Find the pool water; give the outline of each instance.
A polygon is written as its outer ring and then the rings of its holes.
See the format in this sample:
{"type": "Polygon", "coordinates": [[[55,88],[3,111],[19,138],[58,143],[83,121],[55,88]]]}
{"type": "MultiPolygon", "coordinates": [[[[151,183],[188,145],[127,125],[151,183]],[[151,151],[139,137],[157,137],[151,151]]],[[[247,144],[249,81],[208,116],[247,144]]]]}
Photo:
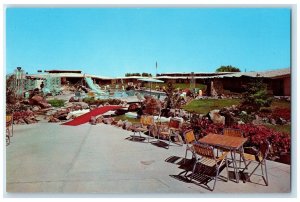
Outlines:
{"type": "Polygon", "coordinates": [[[97,99],[106,99],[121,98],[125,98],[131,96],[136,96],[137,92],[138,93],[142,96],[149,95],[155,96],[153,97],[161,98],[165,97],[165,93],[161,92],[151,92],[151,94],[150,93],[149,91],[135,90],[132,90],[128,91],[122,91],[108,92],[105,94],[96,96],[97,99]]]}

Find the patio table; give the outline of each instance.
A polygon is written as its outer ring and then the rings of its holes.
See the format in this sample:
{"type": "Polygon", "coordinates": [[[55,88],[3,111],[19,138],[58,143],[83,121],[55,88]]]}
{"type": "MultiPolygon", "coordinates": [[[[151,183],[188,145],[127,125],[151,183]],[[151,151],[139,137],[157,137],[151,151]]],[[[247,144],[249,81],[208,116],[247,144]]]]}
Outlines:
{"type": "Polygon", "coordinates": [[[230,151],[233,156],[233,164],[236,181],[238,184],[239,180],[239,177],[237,165],[235,157],[236,157],[236,151],[242,150],[241,149],[246,141],[247,141],[247,138],[241,137],[226,136],[218,134],[209,133],[209,134],[202,138],[198,140],[201,143],[207,144],[218,148],[222,148],[230,151]]]}

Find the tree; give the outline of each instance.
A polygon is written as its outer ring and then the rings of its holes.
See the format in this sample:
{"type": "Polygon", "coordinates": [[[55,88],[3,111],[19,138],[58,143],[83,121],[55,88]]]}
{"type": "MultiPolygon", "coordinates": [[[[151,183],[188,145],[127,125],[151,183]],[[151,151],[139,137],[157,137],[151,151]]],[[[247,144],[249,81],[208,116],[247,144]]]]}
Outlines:
{"type": "Polygon", "coordinates": [[[234,67],[230,65],[226,66],[222,66],[217,69],[216,68],[216,72],[241,72],[239,68],[234,67]]]}
{"type": "Polygon", "coordinates": [[[136,76],[141,76],[141,74],[139,73],[127,73],[126,72],[125,77],[136,76]]]}
{"type": "Polygon", "coordinates": [[[152,74],[151,73],[147,73],[143,72],[142,75],[144,77],[152,77],[152,74]]]}
{"type": "Polygon", "coordinates": [[[267,86],[264,82],[263,84],[263,78],[255,77],[252,82],[245,86],[245,91],[243,94],[243,98],[241,103],[241,107],[243,111],[244,110],[248,112],[252,112],[257,111],[262,107],[268,107],[271,105],[272,99],[270,95],[268,95],[267,90],[267,86]]]}

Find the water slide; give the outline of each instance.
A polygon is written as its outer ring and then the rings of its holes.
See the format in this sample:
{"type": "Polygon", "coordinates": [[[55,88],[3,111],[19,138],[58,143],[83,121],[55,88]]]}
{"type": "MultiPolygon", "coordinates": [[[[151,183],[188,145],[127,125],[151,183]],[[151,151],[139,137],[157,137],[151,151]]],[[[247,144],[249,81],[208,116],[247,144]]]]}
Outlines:
{"type": "Polygon", "coordinates": [[[89,122],[92,116],[97,116],[101,114],[103,114],[111,110],[114,110],[122,108],[122,106],[112,105],[107,105],[109,106],[105,106],[97,108],[76,118],[68,122],[63,123],[62,125],[75,126],[76,126],[89,122]]]}
{"type": "Polygon", "coordinates": [[[84,77],[85,80],[89,88],[91,89],[97,94],[103,95],[104,94],[106,95],[107,93],[106,92],[101,90],[94,84],[93,80],[89,77],[84,77]]]}

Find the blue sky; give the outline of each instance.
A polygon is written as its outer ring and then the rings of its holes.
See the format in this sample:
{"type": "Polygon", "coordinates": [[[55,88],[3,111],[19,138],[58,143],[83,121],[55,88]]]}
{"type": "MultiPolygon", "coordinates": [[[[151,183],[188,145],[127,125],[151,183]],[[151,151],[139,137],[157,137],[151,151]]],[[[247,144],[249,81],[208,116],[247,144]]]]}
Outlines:
{"type": "Polygon", "coordinates": [[[11,73],[17,66],[21,66],[27,73],[36,73],[38,69],[44,70],[55,69],[78,69],[86,73],[107,76],[123,76],[127,72],[148,72],[155,74],[155,62],[158,61],[157,73],[170,72],[213,72],[222,65],[231,65],[239,68],[243,71],[260,71],[290,67],[290,9],[279,8],[160,8],[27,8],[7,8],[6,13],[6,73],[11,73]]]}

